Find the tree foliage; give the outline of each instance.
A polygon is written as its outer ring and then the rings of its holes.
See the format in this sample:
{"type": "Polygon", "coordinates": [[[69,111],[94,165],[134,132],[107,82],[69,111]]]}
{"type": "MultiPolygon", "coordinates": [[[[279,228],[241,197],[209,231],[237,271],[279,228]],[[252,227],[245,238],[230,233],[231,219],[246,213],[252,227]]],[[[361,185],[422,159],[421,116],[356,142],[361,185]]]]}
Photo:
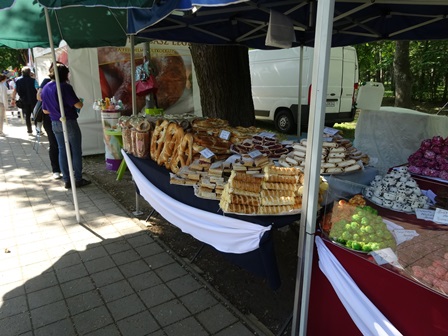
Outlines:
{"type": "MultiPolygon", "coordinates": [[[[409,59],[410,73],[412,88],[412,100],[440,102],[446,102],[448,98],[448,41],[411,41],[409,44],[409,59]]],[[[390,41],[383,41],[364,44],[355,46],[358,52],[360,81],[375,81],[384,83],[386,92],[391,92],[395,97],[395,73],[394,62],[396,42],[390,41]]]]}
{"type": "Polygon", "coordinates": [[[0,47],[0,71],[1,71],[10,67],[15,68],[19,68],[21,65],[26,64],[26,59],[24,58],[24,54],[23,50],[17,50],[5,47],[0,47]]]}

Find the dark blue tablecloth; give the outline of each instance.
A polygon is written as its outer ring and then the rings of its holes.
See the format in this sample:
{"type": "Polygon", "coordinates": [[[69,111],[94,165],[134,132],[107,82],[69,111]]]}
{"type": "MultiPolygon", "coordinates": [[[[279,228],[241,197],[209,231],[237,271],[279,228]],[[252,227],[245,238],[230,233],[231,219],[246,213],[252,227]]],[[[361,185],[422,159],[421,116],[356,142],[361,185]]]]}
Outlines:
{"type": "MultiPolygon", "coordinates": [[[[199,198],[194,195],[194,191],[192,187],[179,186],[170,184],[170,180],[169,171],[163,167],[158,166],[154,161],[146,159],[137,158],[129,154],[128,156],[146,178],[155,186],[169,196],[187,205],[206,211],[219,214],[223,214],[219,207],[219,201],[199,198]]],[[[276,259],[272,238],[272,233],[269,231],[265,233],[260,241],[260,247],[256,250],[246,253],[240,254],[219,252],[232,262],[237,265],[261,277],[266,278],[271,288],[276,289],[280,287],[281,282],[276,259]]],[[[272,225],[273,228],[278,228],[289,224],[300,219],[300,215],[276,216],[253,216],[226,214],[229,216],[264,226],[272,225]]]]}

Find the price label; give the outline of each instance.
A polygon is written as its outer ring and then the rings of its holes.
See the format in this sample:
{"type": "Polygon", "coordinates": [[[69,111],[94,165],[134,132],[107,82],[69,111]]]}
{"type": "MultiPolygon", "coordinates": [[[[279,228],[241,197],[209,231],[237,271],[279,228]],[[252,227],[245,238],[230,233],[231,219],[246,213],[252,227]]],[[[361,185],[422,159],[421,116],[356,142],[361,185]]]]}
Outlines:
{"type": "Polygon", "coordinates": [[[215,155],[212,151],[207,148],[205,149],[200,152],[202,156],[203,156],[208,159],[209,158],[213,157],[215,155]]]}
{"type": "Polygon", "coordinates": [[[231,133],[229,131],[225,130],[221,130],[219,137],[222,139],[226,140],[230,140],[229,139],[231,135],[231,133]]]}
{"type": "Polygon", "coordinates": [[[333,142],[333,138],[329,137],[323,137],[323,141],[328,142],[333,142]]]}
{"type": "Polygon", "coordinates": [[[398,263],[398,258],[391,248],[384,248],[386,249],[382,249],[371,252],[370,255],[372,255],[378,265],[389,264],[393,264],[391,265],[401,268],[403,267],[398,263]]]}
{"type": "Polygon", "coordinates": [[[267,132],[262,132],[258,134],[259,136],[264,137],[271,138],[275,138],[276,136],[276,134],[275,133],[267,132]]]}
{"type": "Polygon", "coordinates": [[[416,211],[416,217],[419,219],[430,221],[432,221],[434,220],[435,210],[423,209],[418,208],[414,210],[416,211]]]}
{"type": "Polygon", "coordinates": [[[396,240],[397,245],[398,245],[406,241],[410,240],[419,235],[415,230],[398,229],[393,231],[393,234],[396,240]]]}
{"type": "Polygon", "coordinates": [[[248,153],[248,155],[253,159],[257,157],[262,155],[262,154],[259,150],[255,150],[248,153]]]}
{"type": "Polygon", "coordinates": [[[295,142],[292,140],[284,140],[280,143],[283,145],[291,145],[295,142]]]}
{"type": "Polygon", "coordinates": [[[433,221],[439,224],[441,224],[448,225],[448,210],[437,208],[434,215],[433,221]]]}
{"type": "Polygon", "coordinates": [[[323,131],[325,134],[334,135],[338,133],[339,131],[340,130],[329,127],[325,127],[323,131]]]}

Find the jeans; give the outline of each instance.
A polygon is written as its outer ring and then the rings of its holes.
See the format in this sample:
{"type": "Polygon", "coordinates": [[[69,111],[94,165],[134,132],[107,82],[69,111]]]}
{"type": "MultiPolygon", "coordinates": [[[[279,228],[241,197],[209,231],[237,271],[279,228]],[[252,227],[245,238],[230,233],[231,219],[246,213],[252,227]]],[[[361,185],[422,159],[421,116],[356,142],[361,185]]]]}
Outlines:
{"type": "Polygon", "coordinates": [[[44,114],[43,117],[43,126],[47,134],[47,136],[49,143],[49,156],[53,174],[54,173],[60,173],[61,171],[59,163],[59,155],[58,144],[56,138],[52,129],[52,122],[49,115],[44,114]]]}
{"type": "MultiPolygon", "coordinates": [[[[77,120],[67,120],[66,122],[67,126],[68,140],[69,141],[72,159],[72,163],[74,172],[75,180],[79,182],[82,178],[82,138],[81,131],[77,122],[77,120]]],[[[59,163],[62,173],[64,182],[69,182],[70,178],[64,137],[63,133],[62,122],[58,121],[52,121],[52,128],[58,144],[59,154],[59,163]]]]}

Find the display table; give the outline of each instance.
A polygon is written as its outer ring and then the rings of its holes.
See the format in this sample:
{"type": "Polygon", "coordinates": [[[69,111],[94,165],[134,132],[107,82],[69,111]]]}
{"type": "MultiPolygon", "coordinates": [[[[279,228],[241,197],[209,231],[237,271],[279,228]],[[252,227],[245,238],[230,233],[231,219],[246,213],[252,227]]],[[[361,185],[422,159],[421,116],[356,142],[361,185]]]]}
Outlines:
{"type": "Polygon", "coordinates": [[[154,161],[146,159],[139,159],[122,151],[123,156],[132,175],[139,193],[153,208],[172,224],[178,227],[184,232],[188,233],[200,241],[209,245],[221,252],[234,263],[262,277],[266,278],[271,288],[276,289],[280,286],[280,278],[271,235],[271,229],[288,225],[299,219],[301,215],[270,216],[223,215],[219,207],[219,202],[215,200],[204,199],[195,197],[193,187],[174,185],[170,184],[169,171],[163,167],[158,166],[154,161]]]}
{"type": "MultiPolygon", "coordinates": [[[[448,335],[448,319],[446,315],[448,308],[448,297],[410,278],[409,267],[405,270],[400,270],[389,265],[378,266],[369,255],[348,250],[328,240],[324,240],[325,244],[353,279],[361,290],[392,324],[404,335],[448,335]]],[[[308,330],[308,335],[340,335],[342,330],[346,335],[357,335],[361,334],[348,314],[330,283],[320,269],[318,263],[319,259],[316,253],[314,255],[309,309],[308,330]]],[[[415,230],[420,235],[398,246],[397,253],[400,262],[403,266],[412,265],[424,265],[426,261],[432,262],[432,255],[442,255],[448,245],[448,226],[418,219],[414,215],[397,212],[379,207],[368,202],[370,206],[374,207],[383,218],[390,220],[406,229],[415,230]]],[[[430,189],[436,192],[447,189],[447,184],[432,181],[425,178],[414,177],[422,189],[430,189]]]]}
{"type": "Polygon", "coordinates": [[[448,136],[448,117],[429,114],[407,109],[392,107],[382,107],[378,110],[361,110],[357,123],[355,131],[355,140],[354,144],[356,148],[370,156],[373,165],[379,169],[383,173],[390,167],[397,166],[406,163],[409,156],[419,148],[422,140],[438,135],[445,137],[448,136]]]}

